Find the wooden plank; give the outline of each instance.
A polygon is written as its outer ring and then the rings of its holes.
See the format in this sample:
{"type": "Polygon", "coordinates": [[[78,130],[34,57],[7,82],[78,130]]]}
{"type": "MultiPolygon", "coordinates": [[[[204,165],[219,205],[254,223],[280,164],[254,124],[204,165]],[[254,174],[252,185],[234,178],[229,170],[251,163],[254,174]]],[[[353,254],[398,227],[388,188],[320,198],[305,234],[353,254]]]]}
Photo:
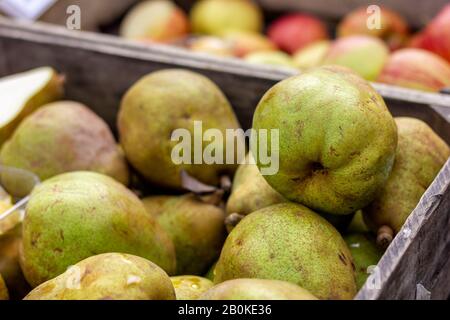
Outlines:
{"type": "MultiPolygon", "coordinates": [[[[276,82],[298,72],[293,70],[259,66],[252,66],[235,59],[225,59],[201,55],[166,46],[148,46],[122,41],[113,37],[108,37],[87,33],[70,32],[62,28],[17,23],[13,25],[0,19],[0,76],[25,70],[42,65],[51,65],[67,75],[67,98],[86,103],[114,128],[116,115],[122,95],[141,75],[164,68],[188,68],[206,75],[219,85],[230,100],[245,129],[250,127],[254,109],[262,95],[276,82]]],[[[450,245],[450,160],[423,197],[415,210],[378,265],[380,275],[377,289],[371,289],[367,284],[358,295],[356,299],[415,299],[417,283],[431,291],[431,298],[443,298],[450,293],[448,260],[450,245]]],[[[375,88],[383,95],[392,113],[397,116],[410,116],[422,118],[450,144],[449,96],[425,93],[382,85],[374,84],[375,88]]]]}

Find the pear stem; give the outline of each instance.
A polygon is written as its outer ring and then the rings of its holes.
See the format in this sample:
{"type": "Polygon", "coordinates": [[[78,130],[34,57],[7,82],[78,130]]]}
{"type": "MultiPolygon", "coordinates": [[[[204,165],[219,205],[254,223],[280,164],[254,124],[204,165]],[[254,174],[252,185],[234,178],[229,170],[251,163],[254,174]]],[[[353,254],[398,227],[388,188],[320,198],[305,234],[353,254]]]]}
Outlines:
{"type": "Polygon", "coordinates": [[[220,184],[221,188],[225,193],[229,193],[231,189],[232,185],[232,182],[230,176],[226,175],[222,175],[220,179],[220,184]]]}
{"type": "Polygon", "coordinates": [[[380,227],[377,234],[377,245],[383,249],[387,249],[387,248],[393,240],[394,236],[394,232],[392,228],[388,226],[384,225],[385,226],[380,227]]]}
{"type": "Polygon", "coordinates": [[[237,213],[233,213],[229,215],[228,215],[225,220],[226,230],[227,228],[228,233],[232,233],[231,232],[240,222],[246,216],[237,213]]]}
{"type": "Polygon", "coordinates": [[[188,191],[192,192],[196,194],[203,194],[214,193],[217,189],[216,187],[204,184],[195,178],[189,175],[186,171],[182,170],[181,173],[181,183],[183,188],[188,191]]]}

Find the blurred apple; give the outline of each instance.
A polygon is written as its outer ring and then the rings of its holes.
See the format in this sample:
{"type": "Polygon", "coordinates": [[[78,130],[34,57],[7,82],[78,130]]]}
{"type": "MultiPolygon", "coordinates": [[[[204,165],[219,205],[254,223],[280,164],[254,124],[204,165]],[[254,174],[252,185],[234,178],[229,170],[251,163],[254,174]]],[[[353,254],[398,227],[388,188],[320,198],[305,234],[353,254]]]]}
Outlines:
{"type": "Polygon", "coordinates": [[[225,34],[223,38],[233,47],[234,54],[238,57],[242,57],[247,55],[253,52],[263,51],[267,51],[276,50],[277,46],[272,42],[268,38],[261,34],[253,32],[237,31],[230,31],[225,34]]]}
{"type": "Polygon", "coordinates": [[[408,45],[408,47],[419,48],[420,48],[421,45],[423,41],[424,34],[422,33],[416,33],[416,34],[412,36],[409,40],[408,45]]]}
{"type": "Polygon", "coordinates": [[[450,63],[450,3],[443,8],[440,12],[431,22],[426,28],[425,30],[415,37],[412,41],[411,46],[420,48],[428,50],[435,53],[439,55],[445,59],[450,63]]]}
{"type": "Polygon", "coordinates": [[[389,56],[389,50],[385,43],[379,39],[374,37],[361,35],[356,35],[337,39],[332,44],[323,61],[323,64],[331,64],[344,66],[351,69],[367,80],[371,81],[377,78],[384,66],[389,56]]]}
{"type": "Polygon", "coordinates": [[[435,54],[421,49],[411,48],[406,48],[394,52],[389,58],[384,68],[377,81],[384,83],[420,90],[437,92],[446,87],[450,87],[450,65],[446,60],[435,54]]]}
{"type": "Polygon", "coordinates": [[[311,68],[316,67],[321,65],[330,47],[331,42],[327,40],[323,40],[321,41],[315,42],[303,48],[296,52],[293,56],[293,61],[296,67],[302,70],[306,70],[311,68]]]}
{"type": "Polygon", "coordinates": [[[274,65],[278,66],[291,67],[295,67],[291,57],[287,53],[280,51],[277,50],[273,51],[263,51],[251,53],[245,56],[244,60],[250,63],[257,64],[274,65]]]}
{"type": "Polygon", "coordinates": [[[185,13],[172,2],[165,0],[156,0],[152,1],[144,1],[135,6],[126,16],[120,28],[120,35],[126,38],[148,42],[168,42],[176,40],[187,35],[189,31],[189,22],[185,13]]]}
{"type": "Polygon", "coordinates": [[[191,20],[193,32],[197,34],[204,34],[221,36],[226,32],[232,30],[237,30],[253,32],[261,32],[263,25],[263,14],[259,7],[249,0],[203,0],[196,1],[191,11],[191,20]]]}
{"type": "Polygon", "coordinates": [[[307,45],[319,40],[328,39],[327,28],[318,18],[304,14],[290,14],[281,17],[273,22],[268,28],[267,32],[270,39],[281,49],[291,54],[292,54],[301,49],[307,45]]]}
{"type": "Polygon", "coordinates": [[[225,56],[230,57],[234,56],[233,48],[230,43],[221,38],[217,37],[209,36],[200,36],[189,40],[188,48],[195,52],[201,52],[210,54],[218,56],[225,56]]]}
{"type": "Polygon", "coordinates": [[[346,16],[339,25],[337,31],[338,37],[342,37],[360,34],[364,35],[368,35],[380,38],[386,42],[391,50],[395,50],[404,46],[408,38],[409,31],[408,30],[408,25],[404,18],[397,13],[385,7],[380,7],[380,28],[369,28],[368,24],[368,20],[373,13],[371,12],[367,12],[367,7],[362,7],[353,11],[346,16]]]}

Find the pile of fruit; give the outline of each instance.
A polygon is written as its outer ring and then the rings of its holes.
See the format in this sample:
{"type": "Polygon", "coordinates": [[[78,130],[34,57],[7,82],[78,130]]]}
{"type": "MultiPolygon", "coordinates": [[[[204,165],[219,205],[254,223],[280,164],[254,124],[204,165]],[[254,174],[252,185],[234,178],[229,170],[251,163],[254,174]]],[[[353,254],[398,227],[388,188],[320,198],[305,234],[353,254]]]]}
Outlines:
{"type": "MultiPolygon", "coordinates": [[[[265,164],[259,160],[242,164],[198,163],[175,164],[171,155],[176,144],[172,137],[174,130],[183,129],[195,136],[194,122],[201,121],[204,129],[213,129],[224,134],[227,129],[239,129],[240,125],[229,101],[215,84],[201,74],[179,69],[157,71],[146,76],[133,85],[123,97],[117,121],[119,145],[107,124],[87,107],[77,102],[63,101],[63,79],[51,68],[45,67],[0,79],[0,95],[5,104],[1,118],[1,165],[31,171],[44,181],[34,188],[26,208],[23,222],[12,228],[0,227],[0,297],[38,299],[352,299],[368,277],[370,268],[376,265],[386,247],[402,226],[450,155],[449,146],[424,122],[411,118],[393,118],[380,95],[363,79],[349,69],[338,66],[317,67],[278,83],[263,96],[254,114],[253,129],[279,130],[279,144],[269,143],[268,153],[279,152],[279,170],[271,175],[262,175],[265,164]],[[226,177],[233,178],[232,186],[226,183],[226,177]],[[201,192],[189,192],[189,187],[198,188],[201,192]]],[[[230,144],[216,141],[216,151],[225,154],[230,144]]],[[[5,208],[12,206],[11,197],[4,194],[5,208]]],[[[201,155],[210,147],[205,143],[200,146],[201,155]]],[[[250,161],[258,152],[254,150],[246,156],[250,161]]]]}
{"type": "Polygon", "coordinates": [[[331,41],[328,26],[316,17],[303,13],[292,13],[278,18],[265,28],[266,35],[262,33],[264,28],[264,18],[262,10],[251,0],[200,0],[195,2],[189,16],[169,0],[142,1],[132,9],[123,21],[120,32],[123,37],[145,42],[157,42],[181,44],[192,50],[216,55],[242,58],[251,63],[268,64],[294,68],[304,71],[322,65],[341,65],[352,69],[365,79],[414,89],[435,92],[450,86],[450,5],[446,6],[426,28],[415,35],[411,34],[408,24],[399,14],[385,7],[380,8],[379,25],[375,25],[378,20],[364,7],[349,13],[337,26],[336,39],[331,41]]]}

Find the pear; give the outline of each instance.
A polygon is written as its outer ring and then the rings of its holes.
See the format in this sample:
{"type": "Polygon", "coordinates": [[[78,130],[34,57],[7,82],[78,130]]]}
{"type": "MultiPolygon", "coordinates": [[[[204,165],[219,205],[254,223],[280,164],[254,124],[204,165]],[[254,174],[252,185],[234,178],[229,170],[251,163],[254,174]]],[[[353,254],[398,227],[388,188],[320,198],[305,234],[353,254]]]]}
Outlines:
{"type": "Polygon", "coordinates": [[[3,165],[24,169],[34,173],[44,180],[65,172],[84,170],[89,171],[94,171],[108,175],[125,184],[128,184],[128,169],[124,157],[116,143],[110,129],[102,119],[85,106],[76,102],[64,101],[48,104],[26,118],[20,125],[9,140],[3,146],[0,153],[0,160],[3,165]]]}
{"type": "Polygon", "coordinates": [[[318,214],[324,218],[330,223],[340,232],[345,232],[348,228],[352,221],[354,217],[354,214],[343,215],[339,215],[331,214],[323,212],[317,212],[318,214]]]}
{"type": "MultiPolygon", "coordinates": [[[[377,193],[387,180],[393,165],[397,143],[397,132],[396,125],[381,96],[364,80],[348,69],[336,66],[324,66],[287,79],[274,86],[264,95],[255,112],[253,126],[255,130],[279,130],[279,143],[271,151],[273,141],[268,143],[268,147],[260,145],[261,150],[252,150],[254,154],[279,154],[279,172],[264,176],[271,186],[289,200],[300,203],[316,211],[339,215],[351,214],[366,206],[375,199],[377,193]]],[[[265,167],[262,163],[258,163],[260,170],[265,167]]],[[[259,144],[253,143],[254,149],[259,144]]]]}
{"type": "MultiPolygon", "coordinates": [[[[10,298],[15,300],[24,298],[23,297],[28,293],[30,289],[22,273],[19,262],[19,249],[21,241],[21,224],[23,212],[18,210],[5,218],[0,219],[0,274],[3,278],[9,290],[9,294],[10,298]]],[[[0,186],[0,215],[13,206],[12,197],[0,186]]]]}
{"type": "Polygon", "coordinates": [[[388,227],[394,234],[398,233],[408,217],[417,205],[420,199],[437,175],[450,156],[450,148],[427,124],[418,119],[402,117],[396,118],[399,140],[394,167],[387,182],[373,203],[364,209],[364,219],[372,231],[380,233],[378,242],[390,241],[392,236],[383,239],[382,227],[388,227]]]}
{"type": "MultiPolygon", "coordinates": [[[[228,230],[232,230],[242,219],[246,215],[258,210],[272,205],[289,201],[271,187],[260,173],[258,167],[253,164],[253,156],[249,152],[246,163],[240,165],[235,175],[231,194],[226,205],[227,219],[225,220],[228,230]]],[[[352,215],[341,216],[323,213],[318,213],[339,230],[345,230],[351,222],[352,215]]]]}
{"type": "Polygon", "coordinates": [[[214,282],[215,273],[215,269],[217,264],[217,260],[210,268],[206,274],[205,277],[206,278],[214,282]]]}
{"type": "Polygon", "coordinates": [[[63,83],[62,79],[55,70],[49,67],[43,67],[26,72],[6,77],[0,79],[0,97],[2,97],[2,110],[0,113],[0,145],[4,143],[23,119],[44,104],[61,99],[63,95],[63,83]]]}
{"type": "Polygon", "coordinates": [[[283,281],[259,279],[236,279],[227,281],[226,281],[213,287],[200,296],[200,300],[317,300],[316,297],[306,290],[294,284],[283,281]]]}
{"type": "Polygon", "coordinates": [[[197,300],[200,296],[203,293],[209,289],[214,285],[212,281],[208,279],[196,276],[176,276],[171,278],[172,283],[175,289],[176,295],[177,300],[197,300]]]}
{"type": "Polygon", "coordinates": [[[352,233],[365,233],[370,232],[369,228],[368,228],[366,223],[364,221],[363,212],[362,210],[358,210],[351,221],[346,231],[352,233]]]}
{"type": "MultiPolygon", "coordinates": [[[[155,72],[141,79],[127,92],[122,101],[118,117],[118,126],[121,144],[129,161],[145,178],[154,184],[165,187],[176,189],[182,189],[182,171],[202,182],[209,185],[218,185],[222,174],[234,174],[236,164],[207,164],[203,160],[200,165],[193,162],[208,151],[209,144],[199,142],[195,144],[197,140],[202,140],[203,132],[209,129],[219,130],[224,138],[226,129],[240,129],[239,124],[229,102],[217,86],[204,76],[190,71],[173,69],[155,72]],[[177,146],[190,147],[194,145],[192,152],[177,152],[177,146]],[[174,139],[176,129],[179,129],[180,140],[174,139]],[[203,131],[196,129],[195,123],[199,123],[203,131]],[[177,158],[174,163],[173,152],[177,158]],[[183,159],[177,159],[181,153],[183,159]],[[180,165],[178,160],[185,160],[180,165]]],[[[225,163],[226,142],[215,142],[215,156],[222,155],[225,163]]]]}
{"type": "Polygon", "coordinates": [[[356,270],[356,282],[358,290],[364,285],[371,272],[370,268],[377,265],[383,254],[383,250],[380,249],[376,244],[375,238],[372,234],[368,233],[350,233],[352,234],[345,235],[344,238],[349,248],[352,255],[356,270]]]}
{"type": "Polygon", "coordinates": [[[215,283],[219,283],[233,279],[246,278],[267,279],[287,281],[298,285],[307,290],[320,299],[352,299],[356,293],[356,288],[354,268],[350,251],[338,231],[322,217],[302,205],[291,203],[283,203],[261,209],[245,217],[228,236],[216,267],[215,283]]]}
{"type": "MultiPolygon", "coordinates": [[[[1,219],[0,220],[0,242],[3,237],[10,234],[13,229],[20,223],[22,219],[22,215],[20,211],[16,211],[1,219]]],[[[13,207],[13,200],[10,194],[8,194],[4,188],[0,185],[0,215],[13,207]]],[[[2,167],[0,170],[0,183],[3,183],[5,179],[2,179],[4,175],[5,169],[4,171],[2,167]]]]}
{"type": "Polygon", "coordinates": [[[3,277],[6,284],[9,290],[9,295],[12,300],[18,300],[23,298],[31,289],[26,280],[20,267],[19,258],[19,250],[21,243],[21,225],[18,225],[17,227],[3,235],[0,236],[0,273],[3,277]]]}
{"type": "Polygon", "coordinates": [[[23,239],[21,257],[21,266],[27,281],[34,287],[61,274],[70,266],[92,255],[111,252],[119,252],[137,255],[152,261],[171,275],[175,272],[176,263],[174,246],[170,238],[153,217],[146,210],[141,200],[132,192],[110,177],[92,172],[73,172],[60,175],[50,179],[35,188],[28,203],[23,224],[23,239]]]}
{"type": "Polygon", "coordinates": [[[187,194],[182,196],[161,196],[150,197],[143,199],[144,205],[149,213],[154,216],[161,226],[170,236],[174,244],[176,253],[177,264],[176,275],[182,275],[188,274],[199,275],[205,274],[208,268],[219,256],[226,235],[224,224],[225,213],[222,209],[213,205],[205,203],[200,200],[193,194],[187,194]]]}
{"type": "Polygon", "coordinates": [[[8,290],[1,274],[0,275],[0,300],[8,300],[9,298],[8,290]]]}
{"type": "Polygon", "coordinates": [[[90,257],[74,265],[69,267],[67,271],[57,277],[42,284],[36,288],[26,296],[24,300],[175,300],[175,291],[168,275],[160,267],[148,260],[134,255],[118,253],[106,253],[90,257]]]}
{"type": "Polygon", "coordinates": [[[226,209],[227,214],[237,213],[243,215],[247,215],[259,209],[269,206],[287,201],[284,197],[272,188],[267,182],[259,171],[258,167],[254,163],[253,157],[250,152],[247,156],[247,161],[239,166],[233,181],[233,184],[230,197],[227,202],[226,209]]]}

